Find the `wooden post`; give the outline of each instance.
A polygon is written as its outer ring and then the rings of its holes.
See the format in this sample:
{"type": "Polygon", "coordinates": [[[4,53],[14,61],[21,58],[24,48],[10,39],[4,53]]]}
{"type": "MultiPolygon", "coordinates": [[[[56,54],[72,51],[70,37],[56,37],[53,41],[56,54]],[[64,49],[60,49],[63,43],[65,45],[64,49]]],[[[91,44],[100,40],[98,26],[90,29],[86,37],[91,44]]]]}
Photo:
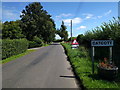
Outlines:
{"type": "Polygon", "coordinates": [[[110,64],[112,64],[112,47],[109,47],[110,51],[109,60],[110,60],[110,64]]]}
{"type": "MultiPolygon", "coordinates": [[[[112,46],[110,46],[109,49],[110,53],[109,56],[110,64],[112,64],[112,46]]],[[[110,39],[111,41],[111,38],[110,39]]]]}
{"type": "Polygon", "coordinates": [[[71,21],[71,45],[72,43],[72,19],[71,21]]]}
{"type": "Polygon", "coordinates": [[[93,45],[92,47],[92,74],[94,74],[94,62],[95,50],[93,49],[95,49],[93,45]]]}

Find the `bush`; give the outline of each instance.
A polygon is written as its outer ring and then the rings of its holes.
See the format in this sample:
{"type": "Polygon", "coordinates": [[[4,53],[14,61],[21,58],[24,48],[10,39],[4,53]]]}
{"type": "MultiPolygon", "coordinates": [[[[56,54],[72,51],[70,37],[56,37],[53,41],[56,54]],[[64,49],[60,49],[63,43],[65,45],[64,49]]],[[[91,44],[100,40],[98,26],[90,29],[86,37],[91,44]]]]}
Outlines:
{"type": "Polygon", "coordinates": [[[8,58],[8,57],[19,54],[25,52],[28,48],[28,41],[25,39],[14,39],[12,40],[8,39],[3,39],[2,42],[2,59],[8,58]]]}
{"type": "MultiPolygon", "coordinates": [[[[103,23],[101,26],[97,27],[91,31],[87,31],[84,35],[78,35],[77,39],[80,45],[82,44],[83,45],[89,49],[91,48],[91,41],[92,39],[97,40],[107,40],[111,39],[114,40],[113,53],[113,60],[116,66],[118,66],[120,68],[120,54],[119,56],[120,52],[120,17],[116,18],[118,19],[113,18],[113,20],[111,20],[107,23],[103,23]]],[[[105,57],[109,58],[109,48],[107,47],[95,47],[95,60],[103,59],[105,57]]],[[[119,68],[119,73],[120,71],[120,70],[119,68]]]]}
{"type": "Polygon", "coordinates": [[[33,41],[29,41],[29,48],[39,47],[43,46],[43,40],[38,37],[34,37],[33,41]]]}

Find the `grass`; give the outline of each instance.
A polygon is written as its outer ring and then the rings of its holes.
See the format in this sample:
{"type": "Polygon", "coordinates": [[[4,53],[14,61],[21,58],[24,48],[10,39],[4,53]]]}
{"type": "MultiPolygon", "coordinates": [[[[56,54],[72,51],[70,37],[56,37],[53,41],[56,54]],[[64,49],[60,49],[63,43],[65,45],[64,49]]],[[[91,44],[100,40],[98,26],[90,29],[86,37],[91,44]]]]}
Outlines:
{"type": "Polygon", "coordinates": [[[27,50],[26,52],[16,55],[14,55],[8,58],[1,60],[0,63],[3,64],[11,61],[16,60],[16,59],[28,54],[34,51],[37,51],[35,50],[27,50]]]}
{"type": "Polygon", "coordinates": [[[66,54],[67,54],[68,58],[69,59],[71,63],[73,68],[74,68],[74,71],[79,79],[81,80],[79,81],[82,81],[83,86],[88,89],[91,88],[99,88],[97,89],[102,88],[102,89],[105,88],[120,88],[120,82],[110,81],[112,82],[105,80],[104,80],[98,77],[97,72],[97,66],[96,68],[97,62],[95,62],[95,73],[93,76],[92,71],[92,62],[90,57],[88,53],[88,50],[86,49],[82,46],[78,49],[71,49],[71,46],[69,44],[63,43],[61,44],[64,46],[66,54]]]}
{"type": "Polygon", "coordinates": [[[51,45],[49,44],[45,44],[41,47],[45,47],[51,45]]]}

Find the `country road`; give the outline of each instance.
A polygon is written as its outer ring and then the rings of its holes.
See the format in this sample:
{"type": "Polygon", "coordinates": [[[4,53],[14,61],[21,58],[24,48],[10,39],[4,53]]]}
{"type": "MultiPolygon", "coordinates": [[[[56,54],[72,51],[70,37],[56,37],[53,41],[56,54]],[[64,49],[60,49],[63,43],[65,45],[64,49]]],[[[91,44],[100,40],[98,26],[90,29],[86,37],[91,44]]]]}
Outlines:
{"type": "Polygon", "coordinates": [[[78,86],[76,82],[75,77],[72,72],[71,69],[71,67],[68,61],[67,60],[67,56],[65,55],[63,47],[58,43],[55,43],[49,46],[40,48],[36,51],[22,57],[16,60],[14,60],[5,64],[2,65],[2,87],[5,88],[78,88],[78,86]]]}

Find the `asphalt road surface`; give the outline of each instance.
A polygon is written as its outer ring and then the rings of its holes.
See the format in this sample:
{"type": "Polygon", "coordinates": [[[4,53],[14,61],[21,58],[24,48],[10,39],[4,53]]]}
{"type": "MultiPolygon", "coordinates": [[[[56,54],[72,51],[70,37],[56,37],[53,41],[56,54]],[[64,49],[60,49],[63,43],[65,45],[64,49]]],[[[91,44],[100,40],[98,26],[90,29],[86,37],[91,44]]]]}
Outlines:
{"type": "Polygon", "coordinates": [[[78,86],[76,83],[75,77],[74,76],[71,70],[71,67],[68,61],[67,60],[67,56],[65,55],[63,47],[59,44],[57,43],[55,43],[51,45],[46,47],[38,48],[38,50],[20,58],[7,63],[2,65],[2,87],[5,88],[78,88],[78,86]]]}

